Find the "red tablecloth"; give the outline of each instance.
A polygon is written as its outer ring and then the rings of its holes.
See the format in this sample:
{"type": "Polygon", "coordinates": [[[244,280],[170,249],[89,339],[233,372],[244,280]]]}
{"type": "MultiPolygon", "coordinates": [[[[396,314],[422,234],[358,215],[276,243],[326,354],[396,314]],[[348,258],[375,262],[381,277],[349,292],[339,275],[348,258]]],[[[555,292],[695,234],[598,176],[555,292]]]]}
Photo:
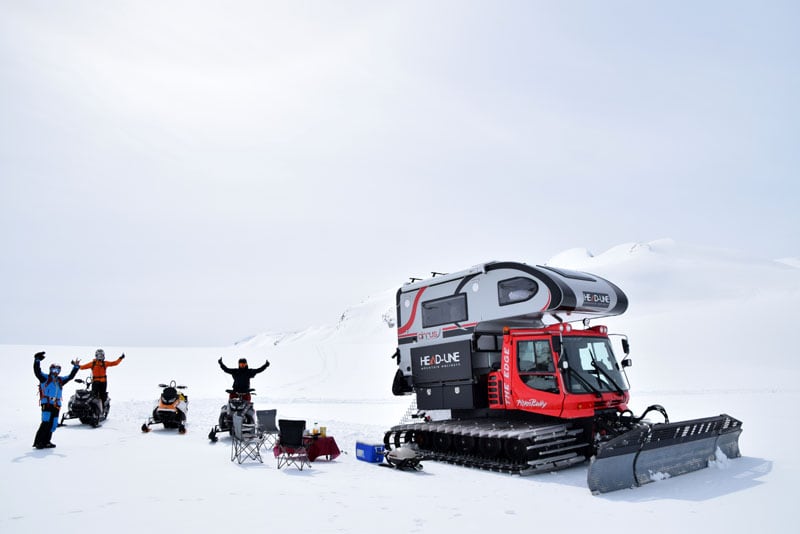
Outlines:
{"type": "Polygon", "coordinates": [[[307,446],[309,460],[313,462],[316,459],[323,456],[330,460],[334,459],[340,455],[340,451],[337,444],[332,436],[316,436],[316,437],[307,438],[309,442],[307,446]]]}
{"type": "MultiPolygon", "coordinates": [[[[325,457],[329,460],[335,459],[341,454],[337,444],[332,436],[319,436],[313,437],[309,436],[304,438],[309,460],[313,462],[318,458],[325,457]]],[[[274,456],[278,456],[280,453],[279,445],[276,445],[273,450],[274,456]]]]}

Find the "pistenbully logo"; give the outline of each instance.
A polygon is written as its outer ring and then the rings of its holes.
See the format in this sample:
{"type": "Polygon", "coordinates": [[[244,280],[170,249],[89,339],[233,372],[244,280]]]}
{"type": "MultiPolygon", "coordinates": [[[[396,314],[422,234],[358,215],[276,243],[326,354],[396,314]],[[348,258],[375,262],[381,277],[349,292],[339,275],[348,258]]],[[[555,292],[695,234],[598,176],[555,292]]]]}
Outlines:
{"type": "Polygon", "coordinates": [[[537,408],[544,408],[547,406],[547,402],[543,400],[529,399],[517,399],[517,405],[519,406],[537,408]]]}

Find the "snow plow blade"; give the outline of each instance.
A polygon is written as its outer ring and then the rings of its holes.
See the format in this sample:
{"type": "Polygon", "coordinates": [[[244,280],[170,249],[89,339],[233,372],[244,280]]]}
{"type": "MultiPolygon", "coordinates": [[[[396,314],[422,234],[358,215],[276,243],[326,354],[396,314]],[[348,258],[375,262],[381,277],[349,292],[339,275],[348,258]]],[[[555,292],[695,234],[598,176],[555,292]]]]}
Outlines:
{"type": "Polygon", "coordinates": [[[719,416],[672,423],[647,424],[616,437],[600,445],[590,464],[587,480],[589,488],[593,494],[602,493],[638,486],[660,479],[679,475],[705,468],[717,457],[717,449],[728,458],[741,457],[738,443],[742,422],[723,413],[719,416]]]}

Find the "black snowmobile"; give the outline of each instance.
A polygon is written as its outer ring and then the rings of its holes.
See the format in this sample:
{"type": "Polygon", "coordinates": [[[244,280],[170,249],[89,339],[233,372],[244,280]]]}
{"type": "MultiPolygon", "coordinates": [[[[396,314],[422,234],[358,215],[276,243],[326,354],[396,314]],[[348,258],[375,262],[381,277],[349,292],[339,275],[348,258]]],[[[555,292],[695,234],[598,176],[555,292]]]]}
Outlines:
{"type": "Polygon", "coordinates": [[[68,411],[62,416],[59,426],[65,426],[64,421],[70,419],[79,419],[82,424],[86,424],[94,427],[98,427],[100,423],[106,420],[110,409],[110,400],[108,397],[104,403],[97,397],[91,389],[92,378],[88,376],[85,380],[76,378],[75,382],[85,387],[77,389],[68,402],[68,411]]]}
{"type": "Polygon", "coordinates": [[[173,379],[169,384],[158,384],[163,389],[150,418],[141,427],[142,432],[150,432],[150,425],[157,424],[163,424],[165,429],[173,429],[177,428],[180,435],[186,432],[186,422],[188,410],[188,398],[185,394],[178,390],[186,389],[186,386],[177,384],[173,379]]]}
{"type": "Polygon", "coordinates": [[[255,390],[251,388],[248,393],[244,393],[236,392],[230,388],[225,391],[229,394],[229,399],[227,404],[222,405],[219,417],[218,424],[212,428],[208,435],[209,440],[213,442],[219,441],[216,434],[220,432],[227,432],[232,433],[233,429],[233,416],[238,415],[243,417],[243,424],[255,424],[255,410],[251,401],[246,400],[246,395],[250,393],[254,394],[255,390]]]}

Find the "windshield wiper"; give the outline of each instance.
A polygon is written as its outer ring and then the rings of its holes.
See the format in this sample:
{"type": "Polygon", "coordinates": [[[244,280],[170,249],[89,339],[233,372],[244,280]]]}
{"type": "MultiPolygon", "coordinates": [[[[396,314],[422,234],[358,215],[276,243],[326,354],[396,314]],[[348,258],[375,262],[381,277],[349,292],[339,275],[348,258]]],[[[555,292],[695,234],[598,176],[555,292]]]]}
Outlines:
{"type": "Polygon", "coordinates": [[[577,378],[582,384],[599,398],[603,398],[601,392],[597,389],[588,381],[576,371],[571,367],[567,367],[566,370],[573,376],[577,378]]]}
{"type": "Polygon", "coordinates": [[[616,390],[618,394],[623,395],[623,391],[620,387],[615,381],[604,369],[599,366],[595,353],[590,342],[587,347],[589,351],[590,355],[592,359],[592,366],[598,373],[597,379],[600,386],[600,381],[599,374],[602,374],[610,383],[616,390]]]}
{"type": "Polygon", "coordinates": [[[592,363],[593,368],[605,377],[610,383],[616,389],[618,394],[623,395],[624,391],[608,373],[600,366],[599,366],[597,362],[593,360],[592,363]]]}

